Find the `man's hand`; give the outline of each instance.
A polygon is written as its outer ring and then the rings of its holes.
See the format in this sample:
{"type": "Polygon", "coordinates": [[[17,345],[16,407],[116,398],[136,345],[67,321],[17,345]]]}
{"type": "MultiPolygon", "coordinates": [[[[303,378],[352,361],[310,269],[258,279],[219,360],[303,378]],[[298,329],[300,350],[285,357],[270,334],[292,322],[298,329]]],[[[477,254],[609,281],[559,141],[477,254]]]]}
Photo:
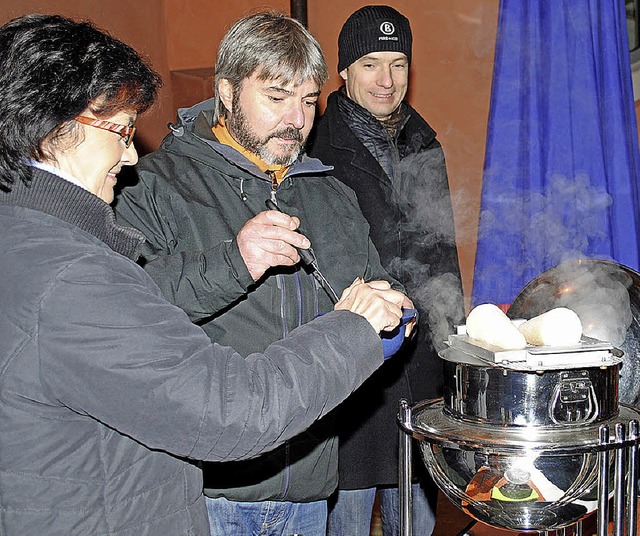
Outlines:
{"type": "Polygon", "coordinates": [[[299,219],[277,211],[264,211],[247,221],[238,234],[236,239],[242,257],[252,278],[256,281],[272,266],[293,266],[301,260],[295,247],[306,249],[310,247],[310,241],[303,235],[295,231],[300,223],[299,219]]]}
{"type": "Polygon", "coordinates": [[[366,283],[358,278],[355,282],[344,290],[339,301],[335,306],[335,310],[349,310],[365,317],[377,332],[393,330],[400,322],[403,308],[412,308],[414,304],[402,293],[392,289],[388,281],[373,281],[366,283]]]}

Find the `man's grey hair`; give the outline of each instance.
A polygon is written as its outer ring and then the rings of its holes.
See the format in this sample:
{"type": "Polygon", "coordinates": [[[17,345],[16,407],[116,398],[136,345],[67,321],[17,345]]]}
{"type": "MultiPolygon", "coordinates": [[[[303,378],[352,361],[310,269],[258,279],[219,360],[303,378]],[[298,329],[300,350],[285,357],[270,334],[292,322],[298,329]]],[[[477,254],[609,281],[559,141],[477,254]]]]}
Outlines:
{"type": "Polygon", "coordinates": [[[321,87],[326,81],[328,77],[327,65],[319,43],[300,22],[282,13],[270,12],[261,12],[243,18],[237,21],[225,35],[220,44],[215,69],[215,103],[214,126],[225,113],[225,108],[220,98],[218,88],[221,79],[228,79],[231,83],[234,92],[239,90],[244,80],[250,77],[257,71],[260,80],[277,80],[284,85],[291,83],[298,84],[311,79],[321,87]]]}

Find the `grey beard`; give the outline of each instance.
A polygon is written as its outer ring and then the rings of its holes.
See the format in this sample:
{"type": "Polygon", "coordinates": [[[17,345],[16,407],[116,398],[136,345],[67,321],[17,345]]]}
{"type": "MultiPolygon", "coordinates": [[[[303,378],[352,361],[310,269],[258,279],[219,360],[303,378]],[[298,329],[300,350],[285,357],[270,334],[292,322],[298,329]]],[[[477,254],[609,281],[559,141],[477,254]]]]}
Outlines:
{"type": "Polygon", "coordinates": [[[252,132],[239,103],[234,104],[235,113],[231,114],[231,117],[227,117],[227,127],[241,146],[247,150],[257,155],[266,163],[270,165],[280,165],[289,166],[295,162],[303,149],[305,140],[303,139],[300,131],[292,127],[286,128],[276,132],[265,139],[259,138],[252,132]],[[271,138],[277,138],[282,137],[296,139],[299,143],[298,150],[288,155],[281,156],[272,154],[267,148],[267,144],[271,138]]]}
{"type": "Polygon", "coordinates": [[[265,142],[259,146],[256,154],[266,163],[270,165],[277,165],[290,166],[295,162],[303,150],[304,144],[301,143],[297,151],[289,155],[274,155],[268,150],[265,142]]]}

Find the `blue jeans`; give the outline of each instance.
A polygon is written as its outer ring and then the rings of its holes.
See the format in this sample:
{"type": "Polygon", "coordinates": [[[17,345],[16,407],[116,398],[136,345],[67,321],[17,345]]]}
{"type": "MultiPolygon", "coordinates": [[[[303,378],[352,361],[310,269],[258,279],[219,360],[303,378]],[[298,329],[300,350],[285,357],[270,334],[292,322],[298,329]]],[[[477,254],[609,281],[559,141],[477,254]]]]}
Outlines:
{"type": "Polygon", "coordinates": [[[287,536],[295,534],[300,534],[306,536],[326,536],[327,510],[327,500],[304,503],[267,501],[259,502],[240,502],[230,501],[224,498],[213,498],[205,497],[209,519],[211,536],[287,536]]]}
{"type": "MultiPolygon", "coordinates": [[[[329,511],[328,521],[327,536],[369,536],[374,502],[377,490],[381,509],[383,536],[399,536],[399,499],[398,488],[370,488],[358,490],[338,490],[335,503],[329,511]]],[[[425,492],[419,484],[413,484],[412,489],[412,512],[413,534],[417,536],[430,536],[435,526],[435,510],[431,505],[425,492]]]]}

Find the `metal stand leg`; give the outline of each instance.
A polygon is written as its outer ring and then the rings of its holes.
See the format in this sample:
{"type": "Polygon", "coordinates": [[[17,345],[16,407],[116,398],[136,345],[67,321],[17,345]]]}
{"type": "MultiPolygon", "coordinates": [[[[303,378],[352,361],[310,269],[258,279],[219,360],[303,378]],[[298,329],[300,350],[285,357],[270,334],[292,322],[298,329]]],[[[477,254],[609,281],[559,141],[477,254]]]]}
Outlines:
{"type": "MultiPolygon", "coordinates": [[[[614,489],[613,506],[614,536],[624,536],[625,506],[624,496],[625,492],[625,448],[617,448],[614,454],[614,489]]],[[[625,432],[624,427],[622,423],[616,423],[614,427],[615,437],[616,443],[622,445],[624,440],[625,432]]]]}
{"type": "MultiPolygon", "coordinates": [[[[637,536],[638,467],[638,441],[639,425],[637,420],[631,420],[626,433],[623,423],[616,423],[614,427],[615,433],[612,449],[604,449],[599,454],[599,478],[598,501],[598,536],[608,536],[609,506],[609,499],[610,457],[614,455],[614,480],[612,512],[613,516],[613,536],[637,536]]],[[[599,441],[602,446],[610,445],[610,430],[608,425],[602,425],[599,430],[599,441]]]]}
{"type": "MultiPolygon", "coordinates": [[[[399,475],[400,527],[400,536],[412,536],[412,489],[411,485],[412,475],[412,469],[411,436],[400,427],[400,436],[399,475]]],[[[411,419],[411,410],[406,400],[402,398],[399,403],[399,412],[400,418],[403,423],[410,423],[411,419]]]]}
{"type": "MultiPolygon", "coordinates": [[[[609,451],[604,450],[599,453],[599,477],[598,490],[597,535],[604,536],[608,534],[608,516],[609,478],[609,451]]],[[[609,443],[610,434],[608,426],[604,425],[599,428],[599,440],[601,445],[605,445],[609,443]]]]}
{"type": "Polygon", "coordinates": [[[629,422],[629,438],[633,441],[632,445],[628,447],[628,494],[627,498],[628,522],[628,532],[629,536],[637,536],[637,513],[638,491],[638,449],[639,423],[635,419],[629,422]]]}

